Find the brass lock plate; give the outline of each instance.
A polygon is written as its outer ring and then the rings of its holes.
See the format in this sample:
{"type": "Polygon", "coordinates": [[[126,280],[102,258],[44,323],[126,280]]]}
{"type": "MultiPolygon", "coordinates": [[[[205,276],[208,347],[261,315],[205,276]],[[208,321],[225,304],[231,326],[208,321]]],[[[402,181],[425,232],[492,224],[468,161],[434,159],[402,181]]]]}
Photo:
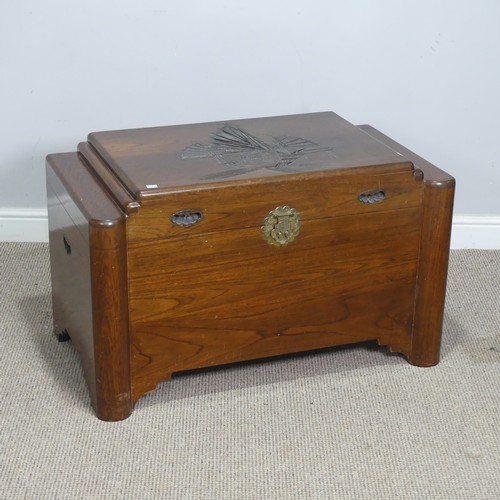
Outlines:
{"type": "Polygon", "coordinates": [[[283,206],[281,207],[277,207],[268,214],[264,221],[262,228],[262,232],[263,238],[269,245],[277,247],[283,247],[294,241],[299,234],[300,230],[301,220],[299,212],[294,208],[287,206],[283,206]]]}

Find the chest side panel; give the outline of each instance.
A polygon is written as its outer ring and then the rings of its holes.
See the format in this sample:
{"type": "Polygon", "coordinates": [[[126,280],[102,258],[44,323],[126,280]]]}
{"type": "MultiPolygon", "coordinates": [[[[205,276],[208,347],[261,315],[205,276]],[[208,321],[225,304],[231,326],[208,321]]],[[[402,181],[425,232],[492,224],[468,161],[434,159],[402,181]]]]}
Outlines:
{"type": "Polygon", "coordinates": [[[130,313],[132,389],[134,400],[176,371],[373,339],[404,353],[409,349],[420,236],[422,180],[409,171],[367,179],[363,176],[346,176],[341,179],[327,178],[282,187],[278,190],[242,186],[235,194],[206,198],[203,193],[185,193],[185,199],[167,199],[163,205],[146,206],[128,220],[129,303],[130,313]],[[262,237],[261,225],[269,211],[281,203],[293,206],[302,216],[300,233],[294,242],[279,248],[271,246],[262,237]],[[179,228],[172,225],[168,216],[174,208],[185,208],[197,200],[205,218],[193,228],[179,228]],[[362,203],[359,193],[383,191],[386,199],[378,203],[362,203]]]}
{"type": "Polygon", "coordinates": [[[91,286],[91,269],[89,247],[89,233],[88,222],[85,216],[73,200],[65,187],[50,165],[47,166],[47,187],[49,234],[54,329],[57,335],[68,334],[81,357],[83,370],[88,384],[91,399],[95,401],[96,391],[94,378],[95,368],[94,355],[93,324],[91,286]]]}
{"type": "Polygon", "coordinates": [[[99,184],[76,153],[49,155],[47,162],[47,176],[49,211],[49,232],[53,298],[54,324],[56,332],[67,331],[80,355],[92,402],[99,417],[105,420],[119,420],[131,413],[130,392],[126,260],[125,217],[106,193],[103,186],[99,184]]]}

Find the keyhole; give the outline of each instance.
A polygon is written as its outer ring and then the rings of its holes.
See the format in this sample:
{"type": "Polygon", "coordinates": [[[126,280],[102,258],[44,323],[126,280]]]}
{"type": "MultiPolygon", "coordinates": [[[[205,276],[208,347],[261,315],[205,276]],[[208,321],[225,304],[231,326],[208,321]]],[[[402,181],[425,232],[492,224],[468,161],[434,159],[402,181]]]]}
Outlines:
{"type": "Polygon", "coordinates": [[[66,237],[67,236],[63,236],[63,241],[64,245],[67,255],[71,255],[71,247],[66,237]]]}

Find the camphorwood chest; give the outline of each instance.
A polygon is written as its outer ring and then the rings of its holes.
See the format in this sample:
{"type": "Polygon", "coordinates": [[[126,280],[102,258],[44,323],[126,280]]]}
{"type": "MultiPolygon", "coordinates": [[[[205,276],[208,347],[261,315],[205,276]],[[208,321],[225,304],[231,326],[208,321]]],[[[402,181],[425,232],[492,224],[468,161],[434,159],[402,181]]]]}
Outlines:
{"type": "Polygon", "coordinates": [[[48,155],[47,170],[54,328],[60,340],[71,338],[80,355],[93,406],[101,420],[120,420],[130,415],[136,400],[178,371],[371,340],[405,355],[412,365],[433,366],[439,359],[455,179],[369,126],[356,127],[331,112],[300,115],[94,133],[78,146],[78,152],[48,155]]]}

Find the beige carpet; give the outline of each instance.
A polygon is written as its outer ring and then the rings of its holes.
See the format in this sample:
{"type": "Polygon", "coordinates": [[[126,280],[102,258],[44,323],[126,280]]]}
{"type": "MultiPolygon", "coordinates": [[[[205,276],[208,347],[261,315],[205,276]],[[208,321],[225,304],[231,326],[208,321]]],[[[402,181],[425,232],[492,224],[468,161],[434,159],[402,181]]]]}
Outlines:
{"type": "Polygon", "coordinates": [[[385,349],[365,346],[348,348],[180,375],[161,385],[157,392],[140,400],[131,418],[118,424],[98,421],[90,407],[79,364],[71,343],[57,343],[51,332],[51,310],[47,244],[1,243],[0,248],[1,319],[0,380],[0,498],[5,499],[155,499],[408,499],[500,499],[500,251],[452,251],[442,359],[437,367],[425,369],[412,367],[401,356],[388,354],[385,349]]]}

